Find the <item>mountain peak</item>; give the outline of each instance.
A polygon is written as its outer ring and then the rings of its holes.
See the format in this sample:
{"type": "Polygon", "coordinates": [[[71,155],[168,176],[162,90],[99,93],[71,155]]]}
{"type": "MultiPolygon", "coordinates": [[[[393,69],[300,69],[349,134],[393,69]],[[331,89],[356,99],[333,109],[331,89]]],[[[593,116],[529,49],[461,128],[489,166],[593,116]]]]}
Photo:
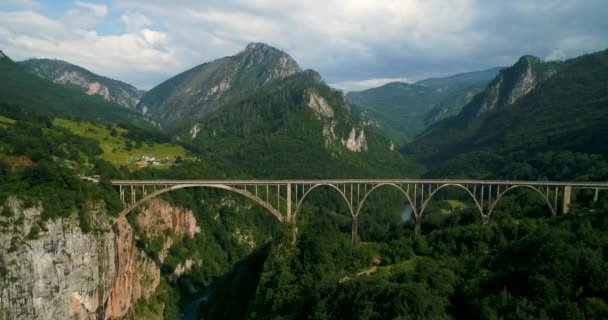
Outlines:
{"type": "Polygon", "coordinates": [[[7,56],[2,52],[4,51],[0,50],[0,59],[4,58],[5,57],[7,56]]]}
{"type": "Polygon", "coordinates": [[[521,65],[529,65],[529,64],[541,62],[541,59],[535,56],[531,55],[525,55],[521,57],[520,57],[514,66],[521,65]]]}
{"type": "Polygon", "coordinates": [[[275,49],[268,45],[264,43],[260,42],[252,42],[247,45],[245,50],[247,51],[251,51],[270,48],[275,49]]]}

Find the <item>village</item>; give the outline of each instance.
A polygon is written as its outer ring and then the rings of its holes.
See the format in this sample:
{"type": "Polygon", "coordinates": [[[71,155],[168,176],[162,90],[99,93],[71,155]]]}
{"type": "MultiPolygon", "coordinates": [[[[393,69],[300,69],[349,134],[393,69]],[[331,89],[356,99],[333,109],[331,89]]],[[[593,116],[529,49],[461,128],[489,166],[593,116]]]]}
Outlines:
{"type": "Polygon", "coordinates": [[[130,163],[135,165],[140,168],[144,168],[150,166],[162,166],[167,165],[165,166],[173,165],[177,163],[181,162],[181,157],[172,158],[166,157],[164,159],[160,159],[156,158],[156,156],[152,154],[144,155],[137,158],[131,158],[130,163]]]}

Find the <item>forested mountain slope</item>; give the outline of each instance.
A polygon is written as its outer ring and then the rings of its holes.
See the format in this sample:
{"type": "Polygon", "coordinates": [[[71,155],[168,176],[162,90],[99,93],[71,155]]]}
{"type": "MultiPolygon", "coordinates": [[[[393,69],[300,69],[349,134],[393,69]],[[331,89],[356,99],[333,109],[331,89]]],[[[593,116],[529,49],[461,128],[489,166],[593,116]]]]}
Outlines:
{"type": "Polygon", "coordinates": [[[469,153],[487,151],[496,155],[525,154],[554,151],[568,151],[595,154],[606,157],[605,138],[608,133],[607,128],[604,124],[608,121],[608,50],[586,55],[559,64],[553,63],[544,63],[530,57],[524,57],[512,67],[503,70],[484,92],[475,97],[458,116],[443,120],[430,128],[402,150],[405,155],[421,160],[432,165],[469,153]]]}
{"type": "Polygon", "coordinates": [[[199,119],[206,113],[213,110],[224,102],[226,98],[245,96],[272,80],[283,78],[301,71],[296,62],[286,53],[262,43],[250,43],[245,50],[233,56],[223,58],[200,65],[177,75],[153,88],[143,96],[138,106],[139,110],[154,121],[158,122],[164,127],[170,129],[182,129],[191,127],[193,122],[199,119]]]}
{"type": "Polygon", "coordinates": [[[124,107],[134,109],[143,93],[142,91],[129,84],[92,73],[88,70],[61,60],[43,59],[29,59],[24,61],[19,62],[27,71],[40,77],[58,84],[80,88],[87,94],[100,96],[107,101],[113,102],[124,107]]]}
{"type": "Polygon", "coordinates": [[[132,123],[142,126],[147,126],[147,123],[139,113],[128,110],[116,104],[105,101],[101,97],[88,95],[82,92],[80,88],[68,88],[63,85],[57,84],[32,74],[3,54],[0,57],[0,102],[17,104],[28,110],[60,116],[80,117],[91,120],[110,121],[132,123]]]}
{"type": "Polygon", "coordinates": [[[459,74],[447,77],[426,79],[412,84],[399,82],[389,83],[380,87],[358,92],[348,92],[347,97],[348,101],[365,111],[378,120],[391,134],[391,138],[397,143],[408,141],[428,126],[446,117],[457,114],[472,98],[476,94],[484,89],[487,84],[497,75],[499,68],[459,74]]]}

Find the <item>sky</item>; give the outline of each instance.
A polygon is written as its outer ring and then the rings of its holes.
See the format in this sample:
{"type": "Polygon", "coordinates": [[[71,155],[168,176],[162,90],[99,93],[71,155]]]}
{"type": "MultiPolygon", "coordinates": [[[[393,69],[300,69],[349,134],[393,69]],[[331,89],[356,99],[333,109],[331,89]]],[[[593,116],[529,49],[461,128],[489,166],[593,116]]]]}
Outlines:
{"type": "Polygon", "coordinates": [[[608,0],[510,0],[182,0],[167,1],[161,0],[69,1],[57,0],[0,0],[0,49],[15,61],[33,58],[55,58],[79,65],[99,74],[130,83],[141,89],[149,89],[178,73],[205,62],[241,52],[249,42],[263,42],[289,53],[303,69],[315,69],[329,85],[346,91],[367,89],[393,81],[413,82],[422,79],[513,64],[522,55],[531,54],[547,60],[561,60],[608,48],[608,0]]]}

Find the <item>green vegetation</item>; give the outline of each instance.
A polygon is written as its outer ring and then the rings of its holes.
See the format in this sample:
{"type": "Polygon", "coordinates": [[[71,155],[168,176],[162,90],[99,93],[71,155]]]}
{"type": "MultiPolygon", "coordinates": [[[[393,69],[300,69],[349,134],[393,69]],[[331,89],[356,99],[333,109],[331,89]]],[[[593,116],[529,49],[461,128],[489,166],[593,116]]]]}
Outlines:
{"type": "MultiPolygon", "coordinates": [[[[158,259],[165,238],[176,236],[171,229],[156,235],[146,234],[137,224],[137,209],[128,218],[137,236],[136,246],[160,264],[162,283],[150,299],[136,302],[134,316],[174,319],[193,301],[204,300],[199,315],[205,319],[598,319],[608,318],[608,263],[608,200],[603,190],[598,203],[589,192],[575,191],[571,214],[552,218],[544,201],[531,191],[517,190],[503,197],[487,226],[481,226],[479,215],[463,191],[446,189],[437,194],[423,214],[421,239],[412,239],[413,221],[402,218],[405,202],[401,193],[385,187],[370,196],[359,216],[360,245],[351,245],[351,220],[344,200],[332,188],[319,188],[310,194],[297,218],[297,227],[279,224],[265,209],[224,190],[193,188],[170,192],[161,197],[169,203],[192,210],[201,231],[174,243],[162,263],[158,259]],[[377,257],[382,261],[376,272],[360,273],[370,269],[377,257]],[[190,260],[193,269],[182,273],[176,272],[190,260]]],[[[123,208],[108,180],[116,178],[146,179],[414,177],[424,173],[422,168],[389,149],[390,142],[381,128],[362,125],[364,115],[348,107],[340,93],[326,86],[314,71],[299,72],[281,79],[273,78],[284,53],[266,46],[254,45],[243,53],[194,68],[153,89],[143,101],[154,117],[176,116],[169,132],[179,134],[179,140],[134,121],[127,111],[72,90],[33,77],[5,58],[0,65],[0,97],[23,103],[23,108],[0,103],[0,204],[10,196],[18,196],[28,207],[43,206],[42,218],[34,223],[23,240],[13,236],[9,251],[44,234],[46,220],[76,216],[83,232],[96,231],[95,219],[85,207],[88,202],[104,203],[111,216],[123,208]],[[200,115],[171,108],[190,99],[186,90],[198,90],[193,99],[202,99],[232,71],[235,78],[224,97],[213,96],[200,115]],[[183,161],[159,171],[152,168],[134,170],[123,163],[132,152],[133,156],[152,153],[159,157],[179,156],[183,161]],[[342,141],[352,129],[364,129],[369,151],[357,153],[347,150],[342,141]],[[308,105],[311,91],[333,106],[333,119],[319,119],[308,105]],[[335,119],[332,129],[336,137],[327,144],[322,132],[335,119]],[[78,176],[102,175],[99,185],[81,180],[78,176]],[[263,61],[244,71],[233,68],[257,61],[263,61]],[[195,124],[201,125],[197,136],[186,133],[195,124]]],[[[557,180],[608,180],[606,143],[608,51],[571,60],[516,103],[471,118],[474,102],[461,115],[439,122],[406,148],[431,167],[425,176],[557,180]]],[[[430,79],[407,90],[452,87],[451,80],[430,79]]],[[[5,221],[14,214],[6,205],[0,211],[2,233],[13,227],[5,221]]],[[[507,86],[522,70],[515,68],[501,73],[507,86]]],[[[455,106],[465,99],[459,86],[450,98],[455,106]]],[[[553,71],[534,60],[541,73],[553,71]]],[[[296,62],[285,60],[293,70],[296,62]]]]}
{"type": "Polygon", "coordinates": [[[401,145],[405,142],[411,141],[413,137],[430,125],[444,118],[457,114],[472,98],[476,94],[482,91],[485,87],[498,73],[498,68],[481,71],[459,74],[448,77],[428,79],[412,84],[397,82],[387,84],[380,87],[358,92],[351,92],[347,93],[347,99],[360,109],[366,112],[381,123],[389,136],[397,145],[401,145]]]}
{"type": "Polygon", "coordinates": [[[65,128],[78,135],[97,141],[103,152],[100,157],[116,166],[127,165],[131,167],[135,167],[131,160],[137,158],[143,155],[153,155],[158,159],[174,159],[177,157],[185,158],[187,153],[185,149],[179,145],[167,143],[155,143],[145,142],[143,143],[139,140],[134,140],[129,138],[129,130],[116,126],[105,126],[89,123],[63,119],[54,119],[54,125],[60,127],[65,128]]]}
{"type": "MultiPolygon", "coordinates": [[[[608,50],[584,56],[564,62],[553,76],[537,84],[536,88],[511,105],[503,105],[480,114],[482,101],[489,92],[478,96],[456,117],[450,118],[436,124],[402,150],[406,155],[422,161],[432,166],[468,153],[487,152],[503,156],[507,162],[512,157],[520,158],[534,156],[538,153],[569,151],[588,154],[606,155],[605,145],[600,141],[608,134],[605,124],[608,119],[608,110],[605,106],[608,102],[608,94],[605,89],[608,82],[608,50]]],[[[515,77],[515,73],[523,73],[522,67],[519,63],[503,71],[505,77],[515,77]]],[[[542,69],[548,67],[541,64],[535,68],[542,69]]],[[[506,95],[500,99],[507,99],[506,95]]]]}
{"type": "Polygon", "coordinates": [[[53,82],[63,78],[62,82],[68,81],[65,85],[79,90],[86,93],[89,89],[88,84],[100,84],[107,89],[108,99],[124,107],[131,108],[135,108],[135,104],[141,96],[143,92],[132,86],[123,82],[98,75],[78,66],[60,60],[44,59],[28,59],[19,63],[25,70],[42,78],[53,82]],[[65,80],[65,74],[75,75],[79,78],[70,81],[80,81],[80,84],[73,83],[69,83],[69,78],[65,80]]]}
{"type": "MultiPolygon", "coordinates": [[[[0,203],[5,203],[8,196],[16,196],[31,206],[43,206],[42,220],[72,216],[76,211],[83,231],[87,232],[94,228],[90,223],[90,218],[87,214],[91,211],[87,206],[87,199],[104,202],[108,212],[116,214],[122,207],[115,195],[115,191],[106,182],[96,185],[81,181],[76,174],[87,174],[95,170],[96,166],[103,166],[103,161],[95,159],[102,151],[94,140],[81,137],[53,124],[52,119],[21,111],[19,107],[1,104],[0,111],[4,119],[12,119],[13,124],[0,128],[0,203]]],[[[35,238],[40,230],[32,228],[29,238],[35,238]]]]}
{"type": "Polygon", "coordinates": [[[243,51],[233,56],[223,58],[197,66],[178,75],[160,84],[144,94],[139,104],[139,109],[144,110],[154,120],[162,124],[164,128],[181,132],[189,130],[195,122],[201,119],[203,115],[221,106],[228,100],[235,97],[243,97],[252,93],[270,81],[278,78],[278,73],[292,74],[301,70],[296,62],[284,52],[261,43],[252,43],[243,51]]]}
{"type": "Polygon", "coordinates": [[[244,169],[259,178],[287,178],[296,174],[301,178],[324,177],[360,177],[417,176],[422,172],[420,167],[406,160],[397,153],[389,150],[390,143],[378,128],[362,126],[358,114],[350,110],[344,103],[340,92],[332,89],[319,80],[319,75],[312,71],[305,71],[268,85],[260,89],[256,93],[241,99],[230,100],[220,109],[207,115],[201,125],[202,129],[193,142],[203,147],[206,152],[214,154],[244,169]],[[334,114],[333,119],[320,121],[308,105],[308,92],[314,92],[325,99],[329,105],[333,106],[334,114]],[[340,139],[345,139],[353,128],[364,129],[369,151],[356,153],[346,149],[340,139]],[[336,137],[332,137],[328,146],[323,135],[325,126],[333,120],[337,123],[332,127],[336,137]]]}
{"type": "MultiPolygon", "coordinates": [[[[299,229],[296,244],[288,234],[275,236],[269,251],[251,260],[245,260],[217,283],[202,311],[203,318],[241,319],[309,318],[316,319],[395,319],[450,319],[559,318],[565,314],[575,318],[595,319],[608,317],[607,278],[603,271],[608,267],[603,251],[607,247],[608,202],[595,204],[595,213],[589,214],[587,208],[577,207],[571,215],[553,218],[535,218],[521,213],[520,206],[532,206],[544,212],[536,203],[512,197],[489,226],[481,226],[478,221],[467,218],[473,211],[467,210],[443,217],[436,225],[426,225],[426,235],[418,240],[412,240],[405,231],[395,235],[384,233],[385,240],[363,244],[357,248],[350,246],[348,234],[343,232],[339,224],[326,215],[315,215],[299,229]],[[373,275],[355,277],[358,271],[370,268],[372,256],[382,256],[383,266],[373,275]]],[[[412,224],[405,224],[402,231],[408,230],[412,224]]]]}
{"type": "Polygon", "coordinates": [[[109,121],[129,123],[146,128],[151,126],[141,115],[118,105],[105,101],[100,96],[90,96],[82,92],[80,88],[70,88],[45,80],[26,71],[23,67],[3,56],[0,60],[0,102],[18,104],[25,110],[48,115],[66,117],[75,117],[98,121],[109,121]]]}

